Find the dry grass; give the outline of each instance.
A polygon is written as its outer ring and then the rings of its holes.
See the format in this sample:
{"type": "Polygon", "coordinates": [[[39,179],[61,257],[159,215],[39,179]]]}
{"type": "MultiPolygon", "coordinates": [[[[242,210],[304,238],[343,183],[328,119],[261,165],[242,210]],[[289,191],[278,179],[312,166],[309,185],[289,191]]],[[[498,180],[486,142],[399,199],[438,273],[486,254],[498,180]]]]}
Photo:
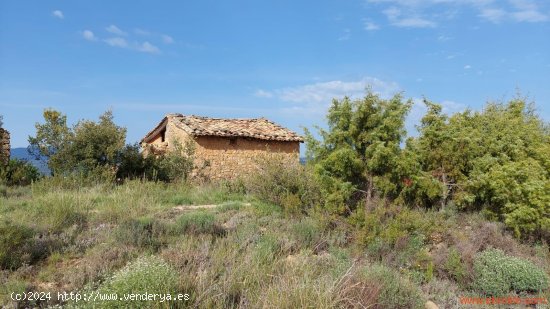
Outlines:
{"type": "MultiPolygon", "coordinates": [[[[58,191],[44,183],[28,188],[9,188],[6,198],[0,198],[0,222],[8,221],[28,227],[35,233],[33,237],[45,245],[46,256],[13,270],[0,272],[0,305],[8,305],[11,301],[5,296],[8,291],[74,291],[99,287],[102,282],[139,257],[152,254],[163,259],[177,272],[178,284],[177,292],[190,293],[191,299],[182,306],[211,308],[416,308],[429,298],[444,307],[453,303],[454,297],[468,292],[451,274],[448,264],[450,248],[460,253],[460,261],[468,272],[471,257],[484,248],[497,247],[514,256],[527,257],[539,266],[548,267],[548,249],[519,244],[504,232],[500,226],[484,221],[480,216],[462,215],[447,215],[416,210],[398,211],[378,222],[377,229],[365,237],[365,231],[341,219],[327,218],[314,212],[307,216],[296,214],[290,216],[279,206],[258,200],[232,185],[170,185],[148,182],[130,181],[118,186],[69,187],[58,191]],[[435,268],[433,277],[428,275],[430,265],[435,268]],[[377,239],[376,243],[365,243],[365,239],[377,239]],[[217,205],[217,207],[202,207],[198,205],[217,205]]],[[[34,306],[39,304],[28,303],[23,305],[34,306]]]]}

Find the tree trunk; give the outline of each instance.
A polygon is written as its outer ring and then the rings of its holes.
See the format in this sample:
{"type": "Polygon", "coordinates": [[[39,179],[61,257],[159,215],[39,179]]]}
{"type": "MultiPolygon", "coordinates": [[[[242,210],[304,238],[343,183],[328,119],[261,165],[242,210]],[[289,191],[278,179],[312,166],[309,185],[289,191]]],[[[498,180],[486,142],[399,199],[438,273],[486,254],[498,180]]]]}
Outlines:
{"type": "Polygon", "coordinates": [[[368,181],[366,191],[365,211],[365,214],[369,212],[372,208],[372,200],[374,187],[373,182],[373,177],[372,175],[368,175],[368,181]]]}
{"type": "Polygon", "coordinates": [[[449,190],[447,180],[447,176],[442,167],[441,169],[442,177],[442,181],[444,186],[443,193],[442,197],[440,201],[440,209],[442,212],[445,208],[449,190]]]}

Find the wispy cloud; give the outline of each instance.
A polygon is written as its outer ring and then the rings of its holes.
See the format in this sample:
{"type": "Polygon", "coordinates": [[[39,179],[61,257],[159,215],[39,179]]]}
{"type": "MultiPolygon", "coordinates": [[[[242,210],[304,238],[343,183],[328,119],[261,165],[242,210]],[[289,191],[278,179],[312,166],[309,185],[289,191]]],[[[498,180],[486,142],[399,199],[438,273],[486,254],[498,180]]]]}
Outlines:
{"type": "Polygon", "coordinates": [[[114,38],[109,38],[104,40],[104,42],[110,46],[115,47],[124,48],[128,48],[129,46],[128,41],[127,43],[126,39],[118,37],[112,37],[114,38]]]}
{"type": "Polygon", "coordinates": [[[134,28],[134,33],[138,35],[140,35],[147,36],[151,34],[149,31],[138,28],[136,28],[135,30],[134,28]]]}
{"type": "Polygon", "coordinates": [[[399,91],[398,85],[393,82],[386,82],[374,77],[365,77],[359,80],[351,81],[334,80],[292,87],[287,87],[268,91],[264,90],[256,90],[255,96],[267,98],[276,98],[286,102],[305,103],[324,103],[329,104],[333,98],[341,98],[345,96],[352,97],[358,97],[363,96],[368,85],[376,92],[385,97],[387,97],[399,91]]]}
{"type": "Polygon", "coordinates": [[[174,39],[171,36],[164,34],[162,36],[161,34],[162,40],[165,44],[170,44],[174,43],[174,39]]]}
{"type": "Polygon", "coordinates": [[[147,53],[158,54],[160,53],[160,49],[152,44],[146,41],[147,42],[144,42],[136,48],[138,49],[136,50],[147,53]]]}
{"type": "Polygon", "coordinates": [[[134,33],[141,36],[147,36],[155,38],[165,44],[173,44],[175,41],[173,37],[169,35],[164,33],[160,33],[152,31],[139,28],[135,28],[137,29],[134,29],[134,33]]]}
{"type": "Polygon", "coordinates": [[[89,41],[97,41],[97,37],[95,37],[94,33],[92,31],[88,30],[84,30],[82,33],[83,38],[89,41]]]}
{"type": "MultiPolygon", "coordinates": [[[[82,36],[85,40],[92,41],[96,41],[100,40],[107,45],[113,47],[131,50],[152,54],[162,54],[161,49],[149,41],[134,40],[131,35],[128,38],[128,33],[122,30],[115,25],[110,25],[104,29],[109,33],[117,35],[106,38],[99,38],[90,30],[85,30],[82,32],[82,36]]],[[[166,37],[161,37],[163,42],[170,44],[175,41],[171,37],[166,35],[166,37]]],[[[150,35],[148,31],[139,29],[135,29],[134,32],[141,35],[150,35]]]]}
{"type": "Polygon", "coordinates": [[[124,31],[123,31],[115,25],[111,25],[107,27],[106,26],[105,30],[113,34],[121,36],[125,36],[128,34],[124,31]]]}
{"type": "Polygon", "coordinates": [[[463,69],[468,70],[472,68],[472,66],[468,64],[463,67],[465,68],[463,69]]]}
{"type": "Polygon", "coordinates": [[[146,41],[142,43],[129,43],[125,38],[117,37],[114,37],[103,40],[106,44],[113,47],[124,48],[138,51],[146,53],[156,54],[160,54],[161,50],[156,46],[146,41]]]}
{"type": "Polygon", "coordinates": [[[523,11],[519,11],[511,13],[512,18],[517,21],[520,22],[544,22],[549,20],[549,19],[548,15],[546,15],[538,11],[534,10],[525,10],[523,11]]]}
{"type": "Polygon", "coordinates": [[[491,8],[485,8],[487,9],[482,9],[479,15],[481,17],[494,23],[497,23],[501,21],[506,17],[507,13],[503,9],[491,8]]]}
{"type": "Polygon", "coordinates": [[[379,25],[372,21],[368,19],[365,19],[364,22],[364,29],[368,31],[373,31],[378,30],[380,29],[379,25]]]}
{"type": "Polygon", "coordinates": [[[60,19],[64,19],[64,15],[62,11],[58,10],[54,10],[52,13],[52,17],[53,16],[60,19]]]}
{"type": "Polygon", "coordinates": [[[422,28],[428,28],[435,27],[437,24],[434,22],[419,16],[415,14],[410,15],[408,14],[404,14],[402,10],[396,7],[391,7],[383,11],[389,21],[391,25],[399,27],[422,28]]]}
{"type": "Polygon", "coordinates": [[[271,98],[273,97],[273,93],[271,92],[260,89],[259,88],[256,92],[255,90],[254,96],[262,98],[271,98]]]}
{"type": "Polygon", "coordinates": [[[387,7],[383,11],[391,25],[401,27],[436,27],[439,21],[455,18],[460,8],[465,8],[471,10],[477,11],[477,16],[482,19],[493,23],[510,22],[545,22],[550,20],[548,9],[541,9],[541,6],[548,7],[544,0],[366,0],[368,4],[383,5],[387,7]]]}

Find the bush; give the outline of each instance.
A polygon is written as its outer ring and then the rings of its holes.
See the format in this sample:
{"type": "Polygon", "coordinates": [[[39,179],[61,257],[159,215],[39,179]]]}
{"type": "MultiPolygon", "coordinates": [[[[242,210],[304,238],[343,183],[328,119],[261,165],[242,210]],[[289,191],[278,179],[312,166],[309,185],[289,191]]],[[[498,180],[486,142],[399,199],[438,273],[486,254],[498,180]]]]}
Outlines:
{"type": "Polygon", "coordinates": [[[171,142],[174,146],[174,148],[163,155],[151,161],[152,167],[149,168],[153,170],[153,179],[168,182],[182,182],[188,179],[194,167],[194,160],[195,146],[191,141],[183,144],[177,140],[171,142]]]}
{"type": "Polygon", "coordinates": [[[9,186],[23,186],[28,185],[37,180],[41,178],[40,171],[34,166],[28,162],[23,160],[13,159],[9,161],[8,166],[2,167],[0,165],[0,183],[3,182],[9,186]]]}
{"type": "MultiPolygon", "coordinates": [[[[142,294],[146,293],[165,294],[172,294],[178,291],[179,283],[177,271],[159,257],[153,256],[144,256],[130,263],[105,281],[96,291],[98,295],[104,294],[111,295],[115,293],[120,297],[125,294],[142,294]]],[[[170,307],[171,303],[161,303],[157,297],[156,301],[135,300],[131,302],[131,308],[166,308],[170,307]]],[[[130,304],[125,304],[119,301],[100,301],[101,308],[118,308],[125,307],[130,304]]],[[[94,308],[98,305],[91,302],[86,303],[89,307],[94,308]]]]}
{"type": "Polygon", "coordinates": [[[503,251],[496,249],[488,249],[477,255],[474,261],[474,271],[476,275],[472,287],[477,292],[490,295],[503,295],[510,291],[521,292],[537,292],[548,288],[549,284],[548,275],[541,269],[527,260],[515,257],[505,255],[503,251]]]}
{"type": "Polygon", "coordinates": [[[162,245],[163,241],[162,237],[168,232],[166,226],[154,219],[145,217],[145,218],[131,219],[123,222],[115,232],[115,238],[120,242],[142,248],[149,248],[156,252],[162,245]]]}
{"type": "Polygon", "coordinates": [[[25,263],[30,264],[34,262],[44,255],[34,249],[34,241],[33,237],[35,233],[32,229],[25,226],[9,223],[11,222],[0,222],[0,268],[13,270],[18,268],[25,263]]]}
{"type": "Polygon", "coordinates": [[[223,228],[219,226],[216,222],[215,216],[211,213],[203,211],[192,212],[186,213],[179,217],[176,222],[174,230],[178,233],[205,234],[212,234],[214,235],[223,234],[223,228]]]}
{"type": "Polygon", "coordinates": [[[181,144],[178,140],[171,141],[175,148],[158,157],[152,154],[144,156],[142,152],[139,144],[127,145],[119,151],[117,159],[117,179],[142,179],[167,182],[177,182],[186,181],[189,177],[194,167],[194,155],[195,149],[192,143],[181,144]]]}
{"type": "Polygon", "coordinates": [[[460,254],[456,248],[452,248],[449,252],[444,267],[445,270],[449,275],[454,280],[459,283],[464,283],[466,275],[466,270],[460,254]]]}
{"type": "Polygon", "coordinates": [[[274,155],[271,157],[266,157],[259,159],[257,163],[258,172],[244,181],[248,192],[254,194],[261,200],[279,205],[289,214],[297,214],[305,211],[320,204],[321,200],[321,192],[314,176],[310,169],[299,164],[299,162],[293,162],[274,155]]]}
{"type": "Polygon", "coordinates": [[[377,304],[382,308],[422,308],[424,302],[422,296],[421,291],[411,282],[403,278],[395,271],[381,264],[375,264],[365,269],[365,280],[372,282],[377,282],[380,287],[377,304]]]}

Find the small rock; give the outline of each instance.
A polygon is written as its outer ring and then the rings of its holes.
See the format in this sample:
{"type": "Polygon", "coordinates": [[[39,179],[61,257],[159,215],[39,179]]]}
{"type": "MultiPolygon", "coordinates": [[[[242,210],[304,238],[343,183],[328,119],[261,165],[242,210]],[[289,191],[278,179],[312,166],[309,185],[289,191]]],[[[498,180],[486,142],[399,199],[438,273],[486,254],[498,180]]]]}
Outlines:
{"type": "Polygon", "coordinates": [[[431,301],[427,301],[425,304],[425,309],[439,309],[439,308],[435,303],[431,301]]]}

